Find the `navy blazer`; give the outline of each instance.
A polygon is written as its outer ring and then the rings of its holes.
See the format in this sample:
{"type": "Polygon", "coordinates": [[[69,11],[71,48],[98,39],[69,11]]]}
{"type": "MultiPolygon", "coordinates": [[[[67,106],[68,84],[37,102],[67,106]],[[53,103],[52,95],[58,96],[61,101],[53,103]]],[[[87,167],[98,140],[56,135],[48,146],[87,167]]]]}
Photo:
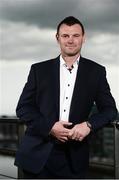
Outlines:
{"type": "MultiPolygon", "coordinates": [[[[59,120],[59,109],[60,87],[60,61],[58,56],[58,58],[39,63],[33,64],[29,74],[27,83],[26,83],[20,98],[16,111],[17,115],[21,121],[25,122],[27,128],[24,136],[16,155],[15,164],[21,168],[34,173],[39,173],[45,164],[49,156],[53,146],[53,144],[49,137],[49,133],[51,129],[55,122],[59,120]]],[[[96,130],[111,122],[116,117],[117,113],[115,102],[110,92],[110,89],[106,77],[106,72],[104,67],[90,60],[81,57],[79,61],[78,69],[70,110],[69,119],[74,125],[82,122],[88,119],[92,126],[92,130],[96,130]],[[97,113],[90,115],[91,110],[94,104],[95,103],[98,109],[97,113]]],[[[71,147],[71,160],[75,171],[79,171],[79,169],[85,168],[88,163],[88,159],[89,154],[87,146],[87,138],[81,142],[74,143],[71,147]]]]}

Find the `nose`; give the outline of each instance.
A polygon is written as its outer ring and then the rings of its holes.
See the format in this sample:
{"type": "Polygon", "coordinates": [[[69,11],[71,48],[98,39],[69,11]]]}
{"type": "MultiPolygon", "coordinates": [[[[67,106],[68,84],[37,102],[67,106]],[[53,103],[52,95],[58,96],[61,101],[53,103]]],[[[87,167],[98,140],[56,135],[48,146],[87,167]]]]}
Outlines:
{"type": "Polygon", "coordinates": [[[73,37],[71,36],[69,36],[68,42],[71,43],[73,43],[73,37]]]}

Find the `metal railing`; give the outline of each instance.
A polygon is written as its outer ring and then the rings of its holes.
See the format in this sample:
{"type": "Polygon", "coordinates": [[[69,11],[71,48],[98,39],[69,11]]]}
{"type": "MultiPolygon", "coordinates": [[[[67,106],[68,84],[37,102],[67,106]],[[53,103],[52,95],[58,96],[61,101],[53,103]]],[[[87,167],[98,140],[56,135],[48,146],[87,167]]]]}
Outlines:
{"type": "MultiPolygon", "coordinates": [[[[112,178],[118,179],[119,177],[119,120],[116,120],[107,126],[103,128],[98,132],[96,133],[97,135],[100,131],[104,131],[103,132],[108,129],[109,132],[108,133],[107,140],[108,146],[112,145],[113,152],[111,154],[111,152],[109,153],[107,148],[107,154],[105,153],[106,154],[102,157],[100,157],[96,160],[93,160],[93,158],[90,158],[90,170],[92,173],[92,174],[88,176],[90,176],[94,178],[99,178],[99,176],[100,174],[101,178],[100,176],[101,179],[102,177],[107,179],[107,178],[111,179],[110,178],[114,179],[112,178]],[[112,143],[109,144],[109,141],[111,141],[109,138],[114,138],[112,139],[112,143]],[[113,132],[113,137],[111,137],[111,133],[113,132]],[[108,155],[108,157],[107,158],[103,157],[105,156],[108,155]],[[112,130],[114,131],[109,131],[109,129],[112,130]],[[111,160],[112,157],[113,159],[113,162],[112,159],[111,160]]],[[[99,144],[97,152],[100,152],[101,156],[102,154],[100,144],[99,144]]],[[[104,144],[106,150],[106,142],[104,141],[104,144]]],[[[96,141],[96,139],[92,139],[91,143],[91,145],[93,140],[96,141]]],[[[102,137],[103,139],[103,141],[105,137],[102,137]]],[[[106,132],[105,134],[107,135],[106,132]]],[[[103,134],[104,136],[104,133],[103,134]]]]}
{"type": "MultiPolygon", "coordinates": [[[[2,154],[12,156],[14,157],[17,149],[25,130],[25,127],[22,122],[21,124],[16,117],[11,117],[6,118],[2,117],[0,119],[0,154],[2,154]]],[[[92,168],[92,170],[96,169],[93,172],[109,173],[113,173],[114,177],[112,178],[118,179],[119,177],[119,120],[116,120],[108,126],[110,126],[110,128],[113,128],[114,136],[113,143],[114,141],[114,153],[113,151],[114,155],[113,160],[115,160],[111,163],[107,162],[100,162],[99,160],[95,161],[91,160],[90,163],[90,171],[92,168]]],[[[18,171],[18,178],[22,178],[22,172],[19,168],[18,171]]],[[[1,175],[1,171],[0,173],[1,175]]]]}
{"type": "Polygon", "coordinates": [[[114,157],[114,162],[115,176],[116,179],[119,179],[119,119],[118,121],[114,121],[113,123],[114,127],[114,138],[115,136],[114,141],[114,150],[115,148],[114,157]]]}

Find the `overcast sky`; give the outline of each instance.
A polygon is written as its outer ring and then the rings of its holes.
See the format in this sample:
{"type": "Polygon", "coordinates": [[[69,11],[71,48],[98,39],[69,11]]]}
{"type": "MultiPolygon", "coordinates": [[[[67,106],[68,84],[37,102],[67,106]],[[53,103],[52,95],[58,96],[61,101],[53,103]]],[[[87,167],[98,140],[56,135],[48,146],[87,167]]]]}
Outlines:
{"type": "Polygon", "coordinates": [[[119,58],[118,52],[119,42],[119,0],[63,0],[0,0],[0,16],[2,36],[2,60],[34,60],[43,60],[57,55],[59,51],[55,39],[56,28],[58,23],[65,17],[71,15],[75,16],[80,19],[83,23],[85,27],[87,36],[87,41],[84,49],[86,49],[83,53],[92,58],[99,58],[96,60],[100,62],[105,60],[105,63],[118,63],[117,59],[119,58]],[[111,59],[113,55],[114,59],[111,59]]]}
{"type": "MultiPolygon", "coordinates": [[[[84,25],[86,32],[86,42],[82,50],[82,55],[104,65],[108,65],[113,66],[113,72],[116,73],[113,78],[109,75],[114,84],[112,88],[117,97],[115,89],[117,85],[117,80],[114,80],[114,77],[117,77],[117,68],[119,64],[119,0],[0,0],[0,49],[1,53],[0,58],[1,63],[0,65],[2,84],[2,89],[0,95],[1,96],[4,108],[4,110],[8,103],[6,99],[4,98],[8,92],[17,92],[14,98],[10,95],[10,101],[13,101],[15,106],[18,99],[19,94],[27,77],[30,65],[35,62],[44,60],[58,56],[60,52],[57,43],[55,39],[56,28],[58,23],[64,18],[68,16],[72,15],[80,19],[84,25]],[[10,84],[13,79],[14,79],[15,84],[10,84]],[[18,80],[18,71],[20,75],[18,80]]],[[[119,88],[119,83],[118,86],[116,89],[119,88]]]]}

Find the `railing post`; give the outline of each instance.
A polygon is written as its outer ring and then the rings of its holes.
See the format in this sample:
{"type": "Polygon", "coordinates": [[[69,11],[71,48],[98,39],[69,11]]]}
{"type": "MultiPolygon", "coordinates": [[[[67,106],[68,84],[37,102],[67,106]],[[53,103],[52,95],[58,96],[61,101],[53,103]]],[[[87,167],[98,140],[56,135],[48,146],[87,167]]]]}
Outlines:
{"type": "Polygon", "coordinates": [[[115,170],[115,179],[119,179],[119,121],[115,121],[114,128],[115,137],[114,135],[115,138],[114,143],[114,147],[115,155],[113,156],[115,156],[114,160],[114,164],[115,168],[114,166],[115,170]]]}
{"type": "MultiPolygon", "coordinates": [[[[18,123],[18,147],[21,142],[21,140],[24,134],[25,130],[25,125],[21,123],[18,123]]],[[[18,179],[23,179],[23,173],[21,169],[19,167],[18,169],[18,179]]]]}

